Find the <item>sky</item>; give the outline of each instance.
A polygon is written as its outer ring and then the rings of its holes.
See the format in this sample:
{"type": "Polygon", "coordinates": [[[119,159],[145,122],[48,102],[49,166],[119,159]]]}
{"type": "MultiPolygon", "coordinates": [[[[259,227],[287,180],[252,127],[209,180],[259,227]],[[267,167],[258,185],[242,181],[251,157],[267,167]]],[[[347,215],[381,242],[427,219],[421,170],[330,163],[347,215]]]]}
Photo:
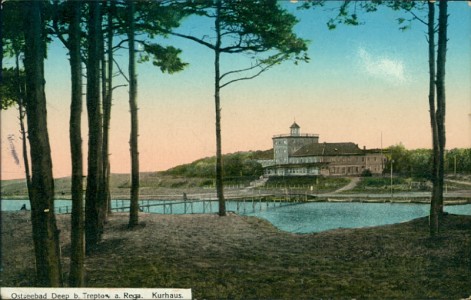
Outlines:
{"type": "MultiPolygon", "coordinates": [[[[322,9],[299,11],[294,4],[284,0],[283,5],[300,20],[295,29],[298,36],[309,41],[309,63],[284,62],[254,79],[235,83],[224,88],[221,93],[222,115],[222,153],[255,150],[266,150],[272,148],[272,136],[289,132],[290,125],[295,121],[301,128],[301,133],[319,133],[320,142],[352,142],[367,148],[381,148],[402,143],[408,149],[431,148],[431,135],[428,106],[428,67],[426,27],[419,22],[413,22],[411,30],[399,31],[396,19],[404,15],[385,9],[370,14],[358,14],[365,24],[356,27],[340,25],[334,30],[328,30],[326,24],[340,2],[332,1],[322,9]]],[[[138,65],[139,139],[140,167],[141,173],[163,170],[201,158],[215,155],[215,130],[213,53],[206,48],[193,42],[174,37],[161,42],[182,48],[182,59],[190,64],[183,72],[169,75],[148,63],[138,65]]],[[[466,2],[450,2],[449,9],[448,49],[446,76],[447,109],[446,116],[447,148],[471,148],[471,6],[466,2]]],[[[70,176],[71,169],[68,124],[70,100],[70,71],[67,52],[59,42],[53,42],[49,47],[49,54],[45,65],[48,122],[54,177],[70,176]]],[[[115,90],[112,109],[110,158],[112,173],[130,173],[129,139],[130,123],[127,86],[115,90]]],[[[17,110],[13,108],[1,113],[1,176],[3,180],[24,177],[17,110]]],[[[207,23],[192,17],[177,30],[182,33],[204,34],[207,23]]],[[[233,55],[222,58],[223,71],[249,67],[246,57],[233,55]]],[[[85,154],[87,149],[86,112],[84,108],[83,122],[83,148],[85,154]]],[[[125,50],[117,55],[123,69],[127,70],[125,50]]],[[[3,66],[11,66],[11,61],[5,60],[3,66]]],[[[116,84],[124,83],[123,79],[116,78],[116,84]]]]}

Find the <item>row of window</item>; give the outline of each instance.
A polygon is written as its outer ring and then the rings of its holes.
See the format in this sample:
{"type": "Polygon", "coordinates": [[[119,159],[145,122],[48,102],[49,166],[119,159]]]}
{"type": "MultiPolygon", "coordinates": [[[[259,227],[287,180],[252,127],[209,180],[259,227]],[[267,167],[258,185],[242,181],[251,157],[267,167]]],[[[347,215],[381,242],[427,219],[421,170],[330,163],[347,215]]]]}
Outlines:
{"type": "MultiPolygon", "coordinates": [[[[329,172],[332,174],[360,174],[365,168],[364,166],[358,167],[354,166],[356,167],[331,167],[329,168],[329,172]]],[[[377,166],[374,166],[370,168],[367,168],[374,173],[379,173],[382,171],[381,167],[377,166]]]]}
{"type": "MultiPolygon", "coordinates": [[[[348,162],[352,163],[359,162],[365,162],[365,157],[323,157],[322,159],[318,157],[307,157],[303,158],[290,158],[290,162],[293,163],[306,163],[321,162],[319,161],[326,162],[348,162]]],[[[374,162],[380,161],[380,159],[376,157],[367,157],[367,161],[369,162],[373,161],[374,162]]],[[[286,153],[286,150],[277,150],[276,153],[286,153]]]]}
{"type": "MultiPolygon", "coordinates": [[[[294,158],[290,158],[291,163],[309,163],[322,161],[325,162],[352,162],[350,163],[357,162],[365,162],[365,157],[361,156],[338,156],[334,157],[323,157],[322,160],[317,157],[294,158]]],[[[369,162],[374,162],[381,161],[380,157],[379,157],[373,156],[375,157],[366,157],[366,161],[369,162]]],[[[278,154],[281,153],[285,153],[288,151],[285,149],[279,149],[274,151],[278,154]]]]}
{"type": "MultiPolygon", "coordinates": [[[[319,174],[318,168],[290,168],[276,169],[278,170],[272,169],[268,169],[266,174],[276,174],[280,175],[287,174],[311,174],[315,175],[319,174]]],[[[352,166],[348,167],[333,167],[322,169],[324,170],[328,170],[329,173],[333,175],[360,174],[366,168],[363,166],[352,166]]],[[[378,173],[382,172],[381,167],[376,166],[369,169],[374,173],[378,173]]]]}
{"type": "Polygon", "coordinates": [[[271,169],[267,170],[267,174],[276,174],[280,175],[287,174],[310,174],[315,175],[319,174],[319,170],[316,168],[288,168],[284,169],[278,169],[277,170],[271,169]]]}

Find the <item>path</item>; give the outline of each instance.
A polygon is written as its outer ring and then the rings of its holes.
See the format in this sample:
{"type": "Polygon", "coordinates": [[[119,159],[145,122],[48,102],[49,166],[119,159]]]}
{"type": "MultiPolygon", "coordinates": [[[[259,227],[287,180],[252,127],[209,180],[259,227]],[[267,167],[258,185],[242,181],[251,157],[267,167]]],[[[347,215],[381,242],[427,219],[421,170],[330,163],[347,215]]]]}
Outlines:
{"type": "Polygon", "coordinates": [[[347,185],[340,188],[336,190],[329,194],[333,194],[342,193],[340,192],[351,190],[356,187],[360,180],[360,177],[352,177],[351,176],[350,181],[347,185]]]}
{"type": "Polygon", "coordinates": [[[449,182],[458,184],[467,185],[471,186],[471,182],[467,181],[461,181],[455,180],[445,179],[445,182],[449,182]]]}

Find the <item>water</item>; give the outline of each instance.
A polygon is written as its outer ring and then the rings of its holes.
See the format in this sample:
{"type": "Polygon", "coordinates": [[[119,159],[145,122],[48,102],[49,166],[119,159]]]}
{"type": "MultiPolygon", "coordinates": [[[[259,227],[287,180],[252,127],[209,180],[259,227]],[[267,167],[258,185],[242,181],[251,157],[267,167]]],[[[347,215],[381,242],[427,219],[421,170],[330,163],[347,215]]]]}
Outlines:
{"type": "MultiPolygon", "coordinates": [[[[406,204],[384,203],[338,203],[320,202],[318,203],[309,203],[282,207],[269,211],[264,211],[250,214],[267,220],[283,231],[299,233],[306,233],[319,232],[339,228],[356,228],[391,224],[403,222],[429,215],[430,206],[426,204],[406,204]]],[[[471,203],[466,205],[446,206],[445,211],[455,214],[471,215],[471,203]]]]}
{"type": "MultiPolygon", "coordinates": [[[[403,222],[428,215],[430,206],[426,204],[366,203],[332,203],[328,202],[306,203],[279,207],[279,203],[251,202],[242,202],[226,201],[226,207],[227,211],[239,211],[239,214],[259,217],[267,220],[281,230],[296,233],[306,233],[319,232],[339,228],[354,228],[383,225],[403,222]]],[[[199,202],[186,205],[186,213],[214,213],[218,211],[218,205],[216,201],[203,203],[199,202]]],[[[144,208],[144,212],[181,214],[185,213],[185,206],[181,205],[166,205],[153,206],[148,209],[144,208]]],[[[24,203],[29,211],[30,208],[29,200],[2,200],[2,211],[18,211],[24,203]]],[[[471,215],[471,204],[446,206],[445,211],[455,214],[471,215]]],[[[70,212],[71,200],[55,200],[55,211],[59,213],[70,212]]],[[[172,203],[172,201],[156,200],[143,200],[140,205],[172,203]]],[[[123,206],[129,206],[129,200],[112,200],[112,207],[123,206]]]]}
{"type": "MultiPolygon", "coordinates": [[[[218,205],[217,201],[196,202],[192,204],[189,200],[186,204],[186,211],[183,202],[172,200],[141,200],[139,205],[143,206],[142,211],[147,212],[161,214],[165,213],[170,214],[201,213],[216,213],[218,210],[218,205]],[[169,205],[176,202],[182,203],[178,205],[169,205]],[[146,207],[149,204],[154,206],[146,207]]],[[[278,207],[281,203],[268,202],[257,202],[253,203],[250,201],[245,202],[226,201],[226,211],[239,211],[240,214],[246,214],[251,212],[270,209],[274,207],[278,207]]],[[[2,211],[18,211],[24,204],[28,210],[31,210],[29,200],[2,200],[2,211]]],[[[60,200],[58,198],[55,202],[55,213],[71,213],[71,200],[60,200]]],[[[111,204],[113,208],[122,207],[126,207],[126,209],[112,210],[115,211],[129,211],[130,201],[128,200],[112,200],[111,204]]]]}

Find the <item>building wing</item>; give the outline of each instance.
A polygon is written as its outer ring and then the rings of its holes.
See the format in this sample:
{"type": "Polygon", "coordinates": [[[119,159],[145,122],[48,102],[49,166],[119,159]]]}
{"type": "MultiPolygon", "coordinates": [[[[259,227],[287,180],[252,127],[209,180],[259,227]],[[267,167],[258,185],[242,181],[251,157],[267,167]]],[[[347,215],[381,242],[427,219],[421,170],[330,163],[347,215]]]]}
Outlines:
{"type": "Polygon", "coordinates": [[[365,153],[360,149],[357,144],[349,142],[346,143],[319,143],[306,145],[301,148],[292,154],[293,157],[316,156],[326,156],[349,155],[361,155],[365,153]]]}

